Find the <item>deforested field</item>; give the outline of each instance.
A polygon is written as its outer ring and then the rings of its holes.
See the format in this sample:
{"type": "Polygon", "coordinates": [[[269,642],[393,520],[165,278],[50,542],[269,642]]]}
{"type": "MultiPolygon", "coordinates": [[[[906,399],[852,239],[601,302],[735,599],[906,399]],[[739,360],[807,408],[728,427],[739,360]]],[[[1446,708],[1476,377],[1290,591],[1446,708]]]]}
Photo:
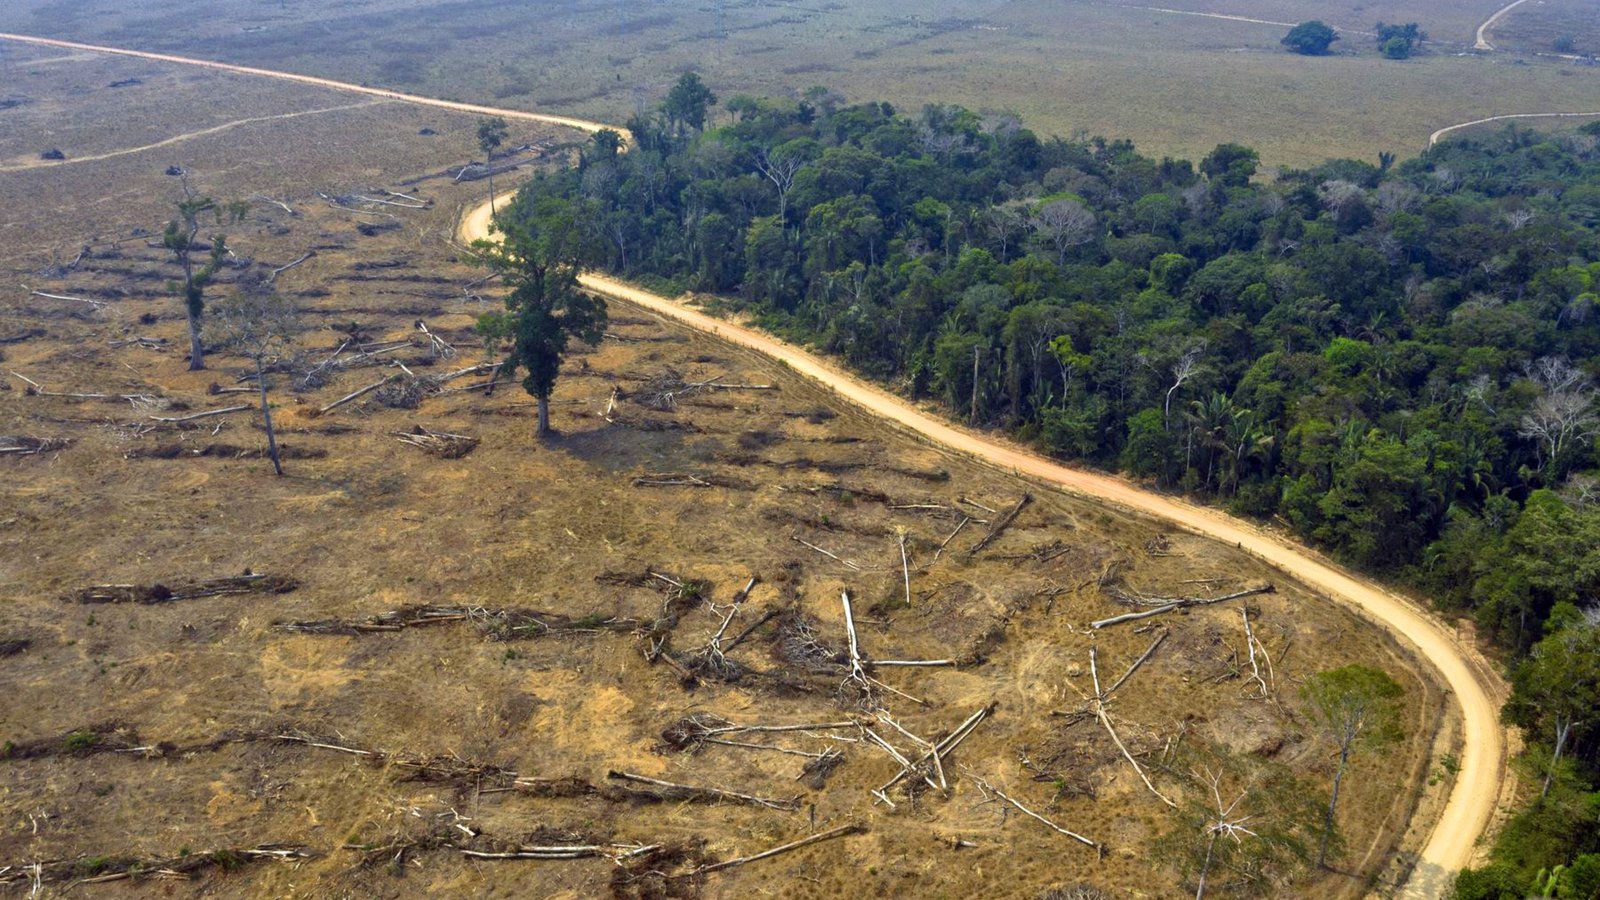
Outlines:
{"type": "MultiPolygon", "coordinates": [[[[1345,868],[1293,883],[1302,896],[1356,896],[1405,865],[1412,814],[1443,799],[1454,732],[1434,680],[1374,627],[1232,550],[939,451],[868,418],[782,367],[615,303],[605,342],[573,355],[562,374],[550,443],[533,439],[532,402],[513,382],[488,393],[474,321],[500,294],[449,240],[461,210],[484,196],[485,184],[454,176],[475,151],[469,118],[163,66],[8,49],[18,95],[0,144],[0,676],[1,881],[10,889],[112,896],[965,896],[1034,897],[1051,887],[1088,883],[1113,896],[1173,896],[1215,789],[1248,795],[1264,820],[1301,822],[1326,793],[1335,762],[1299,695],[1308,674],[1357,661],[1386,669],[1404,686],[1404,740],[1354,759],[1340,802],[1345,868]],[[210,292],[219,298],[264,280],[299,304],[302,330],[269,375],[287,475],[272,476],[244,357],[218,350],[204,372],[186,371],[184,310],[167,285],[178,272],[159,234],[185,185],[234,205],[202,234],[226,231],[232,250],[210,292]],[[1094,629],[1090,624],[1170,600],[1239,597],[1094,629]],[[931,744],[941,748],[939,769],[896,780],[931,744]],[[824,839],[765,859],[744,859],[810,836],[824,839]],[[109,116],[137,106],[126,131],[103,127],[109,116]]],[[[569,133],[519,130],[527,166],[564,164],[569,133]]]]}

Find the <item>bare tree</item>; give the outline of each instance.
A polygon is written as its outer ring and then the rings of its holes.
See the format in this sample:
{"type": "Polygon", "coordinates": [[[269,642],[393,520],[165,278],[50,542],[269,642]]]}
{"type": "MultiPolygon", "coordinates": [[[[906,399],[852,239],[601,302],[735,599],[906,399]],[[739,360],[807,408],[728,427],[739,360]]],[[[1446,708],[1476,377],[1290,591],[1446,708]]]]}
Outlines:
{"type": "Polygon", "coordinates": [[[1164,423],[1170,427],[1170,409],[1173,397],[1182,386],[1200,372],[1201,368],[1199,361],[1206,348],[1206,342],[1200,341],[1189,348],[1173,365],[1170,371],[1173,381],[1172,385],[1166,393],[1164,404],[1164,423]]]}
{"type": "Polygon", "coordinates": [[[766,178],[773,183],[778,193],[780,204],[780,221],[786,220],[787,197],[793,186],[796,175],[805,164],[805,160],[797,154],[780,152],[763,148],[757,152],[756,163],[758,171],[766,178]]]}
{"type": "Polygon", "coordinates": [[[1011,201],[990,207],[983,214],[983,226],[990,238],[999,245],[1001,262],[1007,262],[1008,252],[1011,246],[1028,229],[1028,219],[1025,206],[1021,201],[1011,201]]]}
{"type": "Polygon", "coordinates": [[[1386,672],[1361,665],[1351,665],[1335,669],[1318,672],[1308,677],[1302,689],[1313,718],[1337,748],[1338,757],[1316,862],[1320,866],[1325,862],[1334,830],[1336,808],[1343,776],[1353,753],[1361,746],[1377,746],[1397,738],[1397,703],[1404,690],[1386,672]]]}
{"type": "Polygon", "coordinates": [[[1554,475],[1561,458],[1576,445],[1600,434],[1600,417],[1594,409],[1595,390],[1583,372],[1560,357],[1544,357],[1529,366],[1526,374],[1540,389],[1540,395],[1521,420],[1518,433],[1522,437],[1536,441],[1540,447],[1541,466],[1548,466],[1554,475]]]}
{"type": "Polygon", "coordinates": [[[276,441],[269,400],[266,368],[268,360],[287,350],[289,339],[298,329],[298,312],[292,300],[274,293],[242,293],[213,306],[211,327],[217,344],[234,348],[254,362],[261,410],[268,443],[268,451],[275,473],[280,476],[284,474],[276,441]]]}
{"type": "Polygon", "coordinates": [[[1046,203],[1036,212],[1029,223],[1036,233],[1046,237],[1058,252],[1058,264],[1064,264],[1066,252],[1069,248],[1087,243],[1094,239],[1096,219],[1093,212],[1077,201],[1070,199],[1061,199],[1046,203]]]}

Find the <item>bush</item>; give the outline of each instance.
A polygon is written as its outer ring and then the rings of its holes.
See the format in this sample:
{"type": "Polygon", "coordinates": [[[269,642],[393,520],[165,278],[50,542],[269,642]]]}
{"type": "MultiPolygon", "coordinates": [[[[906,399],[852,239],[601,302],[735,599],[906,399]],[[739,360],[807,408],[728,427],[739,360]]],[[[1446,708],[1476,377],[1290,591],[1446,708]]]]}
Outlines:
{"type": "Polygon", "coordinates": [[[1456,879],[1452,895],[1453,900],[1522,900],[1523,894],[1509,868],[1498,864],[1479,869],[1466,869],[1460,872],[1456,879]]]}
{"type": "Polygon", "coordinates": [[[1319,20],[1311,20],[1300,24],[1291,29],[1280,43],[1293,52],[1303,55],[1324,55],[1328,53],[1330,45],[1340,39],[1334,29],[1319,20]]]}

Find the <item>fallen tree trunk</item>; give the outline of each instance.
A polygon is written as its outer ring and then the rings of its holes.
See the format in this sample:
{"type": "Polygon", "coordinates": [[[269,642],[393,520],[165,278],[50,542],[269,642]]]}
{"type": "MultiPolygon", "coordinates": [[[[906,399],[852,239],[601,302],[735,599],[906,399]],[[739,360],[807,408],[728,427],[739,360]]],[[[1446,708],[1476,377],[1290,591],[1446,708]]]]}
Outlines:
{"type": "Polygon", "coordinates": [[[1274,585],[1267,585],[1214,598],[1183,598],[1157,607],[1095,621],[1090,623],[1090,627],[1095,629],[1156,616],[1179,609],[1206,606],[1250,596],[1274,592],[1274,585]]]}
{"type": "Polygon", "coordinates": [[[1032,500],[1031,494],[1024,493],[1017,503],[1006,513],[992,525],[984,537],[967,552],[968,556],[974,555],[986,548],[1004,532],[1032,500]]]}

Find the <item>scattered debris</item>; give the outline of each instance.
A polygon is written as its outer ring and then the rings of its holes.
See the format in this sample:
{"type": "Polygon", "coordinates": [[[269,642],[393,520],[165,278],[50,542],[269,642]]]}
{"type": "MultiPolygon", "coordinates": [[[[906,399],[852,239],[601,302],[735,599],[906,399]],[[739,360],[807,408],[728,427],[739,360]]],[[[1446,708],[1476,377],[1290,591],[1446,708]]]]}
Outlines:
{"type": "Polygon", "coordinates": [[[444,459],[458,459],[467,455],[480,444],[478,438],[465,435],[441,432],[433,432],[418,424],[409,432],[397,432],[393,434],[399,441],[422,449],[431,454],[444,459]]]}
{"type": "Polygon", "coordinates": [[[291,592],[300,585],[291,577],[246,572],[242,575],[195,581],[174,582],[173,587],[162,584],[142,585],[108,584],[83,588],[69,594],[67,599],[84,604],[129,603],[155,604],[227,595],[250,594],[281,594],[291,592]]]}
{"type": "Polygon", "coordinates": [[[73,439],[62,437],[36,437],[24,435],[0,435],[0,456],[15,456],[36,455],[65,449],[73,443],[73,439]]]}

